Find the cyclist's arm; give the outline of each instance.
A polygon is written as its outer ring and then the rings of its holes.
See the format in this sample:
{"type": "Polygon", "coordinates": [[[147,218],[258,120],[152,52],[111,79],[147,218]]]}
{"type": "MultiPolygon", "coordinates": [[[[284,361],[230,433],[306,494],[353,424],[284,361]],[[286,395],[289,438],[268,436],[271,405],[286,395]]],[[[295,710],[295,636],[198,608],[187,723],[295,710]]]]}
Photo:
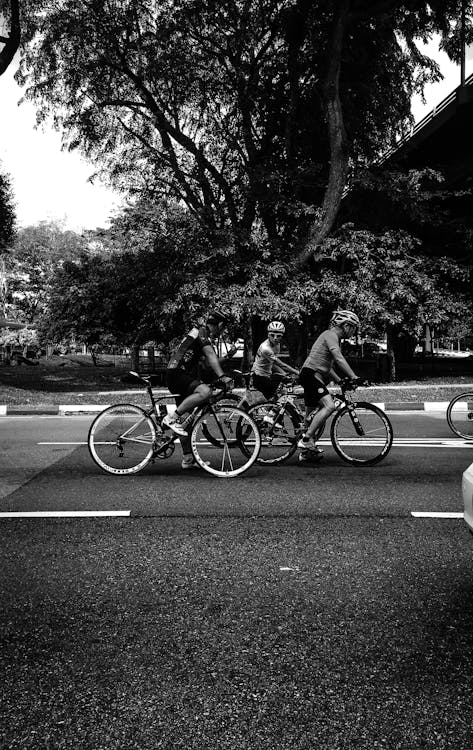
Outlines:
{"type": "Polygon", "coordinates": [[[223,377],[224,373],[219,360],[213,348],[210,344],[208,344],[203,346],[202,352],[204,356],[209,367],[211,368],[218,378],[223,377]]]}
{"type": "Polygon", "coordinates": [[[299,371],[294,368],[276,357],[274,357],[273,361],[273,365],[274,365],[281,371],[288,372],[295,375],[299,375],[299,371]]]}
{"type": "Polygon", "coordinates": [[[329,375],[332,381],[336,384],[337,384],[342,380],[332,367],[329,373],[329,375]]]}
{"type": "Polygon", "coordinates": [[[351,379],[355,379],[357,377],[342,353],[338,341],[336,334],[331,334],[328,343],[334,366],[343,373],[342,374],[351,379]]]}

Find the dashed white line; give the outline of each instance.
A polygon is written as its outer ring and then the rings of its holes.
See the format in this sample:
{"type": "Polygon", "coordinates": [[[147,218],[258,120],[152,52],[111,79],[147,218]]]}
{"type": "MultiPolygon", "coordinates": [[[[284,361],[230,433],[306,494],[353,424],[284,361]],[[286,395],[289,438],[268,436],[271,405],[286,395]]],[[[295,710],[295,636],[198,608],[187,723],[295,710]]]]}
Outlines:
{"type": "Polygon", "coordinates": [[[464,512],[411,512],[411,516],[418,518],[429,518],[464,519],[464,512]]]}
{"type": "Polygon", "coordinates": [[[128,510],[120,510],[116,511],[110,510],[112,511],[32,511],[10,512],[0,512],[0,518],[48,518],[77,517],[129,517],[132,511],[128,510]]]}

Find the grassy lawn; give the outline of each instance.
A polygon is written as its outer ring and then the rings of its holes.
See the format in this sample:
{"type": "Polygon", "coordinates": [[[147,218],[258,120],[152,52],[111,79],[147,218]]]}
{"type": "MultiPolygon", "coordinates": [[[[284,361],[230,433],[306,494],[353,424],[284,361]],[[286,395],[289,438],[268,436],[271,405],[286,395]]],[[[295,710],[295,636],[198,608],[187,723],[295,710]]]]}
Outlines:
{"type": "MultiPolygon", "coordinates": [[[[45,362],[35,366],[0,367],[0,404],[15,405],[84,404],[107,404],[119,401],[130,401],[146,404],[146,394],[140,392],[134,383],[127,380],[128,366],[92,367],[89,363],[80,365],[55,358],[54,361],[45,362]],[[137,395],[118,392],[127,390],[135,390],[137,395]]],[[[428,378],[378,386],[367,389],[360,388],[357,392],[357,399],[375,402],[385,402],[402,401],[408,402],[437,401],[448,401],[468,384],[473,384],[473,373],[467,376],[428,378]],[[396,385],[396,390],[386,386],[396,385]]]]}

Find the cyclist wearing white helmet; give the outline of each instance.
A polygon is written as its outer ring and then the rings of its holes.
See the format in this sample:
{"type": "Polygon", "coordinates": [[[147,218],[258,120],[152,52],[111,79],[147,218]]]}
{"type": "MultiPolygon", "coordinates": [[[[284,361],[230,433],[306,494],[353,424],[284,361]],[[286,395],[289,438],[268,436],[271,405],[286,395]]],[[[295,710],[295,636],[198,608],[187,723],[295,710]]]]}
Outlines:
{"type": "Polygon", "coordinates": [[[307,416],[317,407],[319,408],[298,444],[301,449],[299,460],[303,462],[311,459],[320,459],[324,452],[315,444],[313,436],[317,430],[326,420],[336,408],[334,401],[327,387],[330,381],[340,382],[340,378],[333,368],[337,368],[343,376],[355,380],[359,380],[340,350],[340,340],[354,335],[359,328],[360,322],[356,314],[348,310],[336,310],[333,314],[331,320],[331,327],[323,332],[316,340],[301,369],[299,380],[304,389],[304,398],[307,416]]]}
{"type": "Polygon", "coordinates": [[[275,394],[282,379],[282,373],[287,372],[298,375],[298,371],[280,359],[280,342],[285,332],[285,328],[284,324],[278,321],[271,321],[267,328],[268,334],[268,338],[260,344],[255,356],[254,362],[252,366],[252,376],[253,386],[264,395],[265,399],[270,399],[275,394]]]}

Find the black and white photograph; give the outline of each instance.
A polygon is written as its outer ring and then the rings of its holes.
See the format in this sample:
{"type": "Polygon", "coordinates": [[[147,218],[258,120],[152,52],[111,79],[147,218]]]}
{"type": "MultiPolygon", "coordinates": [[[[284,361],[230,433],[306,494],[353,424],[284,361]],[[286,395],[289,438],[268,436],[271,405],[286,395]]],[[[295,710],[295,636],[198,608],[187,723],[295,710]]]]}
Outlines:
{"type": "Polygon", "coordinates": [[[472,750],[473,746],[473,0],[0,0],[0,750],[472,750]]]}

